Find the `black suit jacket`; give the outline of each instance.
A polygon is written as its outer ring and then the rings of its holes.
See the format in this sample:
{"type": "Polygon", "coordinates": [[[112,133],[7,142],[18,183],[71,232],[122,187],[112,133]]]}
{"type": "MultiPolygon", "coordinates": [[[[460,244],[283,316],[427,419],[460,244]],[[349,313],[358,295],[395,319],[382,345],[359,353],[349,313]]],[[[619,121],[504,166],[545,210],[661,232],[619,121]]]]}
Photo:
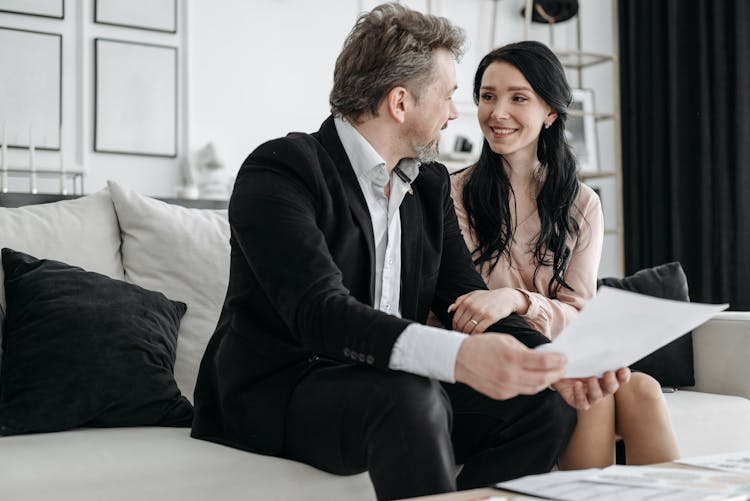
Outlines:
{"type": "MultiPolygon", "coordinates": [[[[474,267],[456,221],[447,170],[440,163],[424,164],[401,206],[402,250],[401,318],[373,309],[375,255],[372,226],[366,202],[330,116],[316,134],[295,133],[263,144],[248,156],[238,174],[229,206],[231,237],[230,279],[225,304],[215,332],[203,357],[196,386],[192,436],[260,453],[279,454],[283,446],[286,404],[298,380],[318,364],[355,363],[372,366],[376,370],[387,370],[393,343],[405,328],[414,321],[424,323],[431,308],[447,326],[451,321],[445,310],[460,294],[487,287],[474,267]]],[[[537,344],[545,339],[516,316],[511,316],[494,330],[513,333],[529,344],[537,344]]]]}

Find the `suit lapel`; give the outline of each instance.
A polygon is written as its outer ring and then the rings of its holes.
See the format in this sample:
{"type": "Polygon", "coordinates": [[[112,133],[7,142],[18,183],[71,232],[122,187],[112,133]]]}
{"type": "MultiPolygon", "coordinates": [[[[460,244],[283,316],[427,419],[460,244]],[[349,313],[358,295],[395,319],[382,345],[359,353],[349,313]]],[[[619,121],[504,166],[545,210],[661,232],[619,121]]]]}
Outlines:
{"type": "Polygon", "coordinates": [[[423,239],[423,224],[421,208],[419,201],[419,191],[415,188],[412,195],[407,193],[400,207],[400,214],[402,231],[401,240],[401,309],[403,318],[416,319],[417,311],[417,301],[420,294],[421,262],[423,239]]]}
{"type": "Polygon", "coordinates": [[[320,142],[330,155],[339,173],[353,220],[360,227],[369,256],[370,304],[374,304],[375,274],[375,255],[374,232],[371,217],[363,194],[349,159],[344,149],[335,127],[333,117],[329,116],[323,123],[318,133],[320,142]]]}

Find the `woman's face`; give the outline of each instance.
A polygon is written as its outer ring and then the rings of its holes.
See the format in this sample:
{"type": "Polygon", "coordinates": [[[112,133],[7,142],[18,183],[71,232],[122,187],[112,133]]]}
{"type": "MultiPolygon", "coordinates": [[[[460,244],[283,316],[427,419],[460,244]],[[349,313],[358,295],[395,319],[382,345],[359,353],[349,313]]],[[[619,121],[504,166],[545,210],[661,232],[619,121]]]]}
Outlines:
{"type": "Polygon", "coordinates": [[[551,124],[558,116],[551,107],[537,95],[521,72],[511,64],[503,61],[498,61],[490,64],[486,69],[482,77],[477,115],[482,131],[492,150],[510,161],[515,158],[535,163],[539,134],[546,123],[551,124]]]}

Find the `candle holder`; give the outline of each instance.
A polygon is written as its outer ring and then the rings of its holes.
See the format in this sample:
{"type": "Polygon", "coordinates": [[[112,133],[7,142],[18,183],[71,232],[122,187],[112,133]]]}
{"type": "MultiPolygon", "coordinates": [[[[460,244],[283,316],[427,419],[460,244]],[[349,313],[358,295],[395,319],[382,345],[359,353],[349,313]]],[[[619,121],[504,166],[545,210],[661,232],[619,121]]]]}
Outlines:
{"type": "Polygon", "coordinates": [[[3,194],[8,192],[8,176],[7,169],[8,171],[7,160],[7,129],[6,124],[3,124],[3,128],[2,145],[0,151],[0,160],[1,164],[0,169],[0,190],[3,194]]]}
{"type": "Polygon", "coordinates": [[[33,137],[33,126],[29,128],[29,190],[32,195],[37,193],[36,173],[35,150],[34,142],[33,137]]]}
{"type": "Polygon", "coordinates": [[[62,136],[62,127],[59,128],[59,153],[60,187],[60,195],[67,195],[67,189],[65,168],[64,161],[63,149],[62,136]]]}

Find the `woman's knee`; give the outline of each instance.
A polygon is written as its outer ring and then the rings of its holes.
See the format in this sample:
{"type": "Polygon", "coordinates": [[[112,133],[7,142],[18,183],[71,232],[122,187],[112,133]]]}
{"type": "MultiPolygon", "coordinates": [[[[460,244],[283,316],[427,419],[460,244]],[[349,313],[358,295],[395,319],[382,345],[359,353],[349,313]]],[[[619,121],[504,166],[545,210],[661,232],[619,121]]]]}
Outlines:
{"type": "Polygon", "coordinates": [[[644,373],[637,372],[632,374],[630,381],[619,388],[615,395],[616,402],[618,406],[627,405],[635,405],[640,406],[652,402],[654,403],[663,402],[664,399],[660,384],[652,377],[644,373]]]}

